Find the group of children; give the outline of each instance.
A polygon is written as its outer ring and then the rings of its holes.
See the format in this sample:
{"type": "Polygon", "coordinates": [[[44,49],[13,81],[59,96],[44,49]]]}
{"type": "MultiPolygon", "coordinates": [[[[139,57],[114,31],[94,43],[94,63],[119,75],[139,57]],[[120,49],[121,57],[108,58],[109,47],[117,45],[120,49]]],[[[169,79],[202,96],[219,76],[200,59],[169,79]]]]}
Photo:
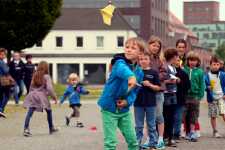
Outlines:
{"type": "MultiPolygon", "coordinates": [[[[124,53],[115,55],[111,62],[111,71],[98,102],[101,109],[104,135],[104,150],[116,150],[117,138],[116,132],[118,127],[120,129],[127,142],[129,150],[136,150],[140,148],[159,149],[165,149],[165,146],[176,146],[176,140],[180,140],[182,123],[185,125],[186,137],[189,141],[197,141],[198,137],[195,130],[196,123],[198,123],[200,103],[205,91],[207,92],[207,98],[213,133],[213,137],[220,137],[216,125],[216,119],[220,114],[225,121],[224,97],[225,91],[225,73],[220,70],[220,62],[216,57],[212,57],[210,64],[210,71],[205,73],[200,66],[201,62],[198,54],[192,51],[186,55],[185,53],[187,46],[185,40],[178,40],[175,48],[166,49],[161,56],[162,42],[158,37],[152,36],[147,43],[140,38],[131,38],[126,41],[124,49],[124,53]],[[132,114],[129,109],[134,103],[134,113],[135,123],[133,123],[132,114]],[[146,142],[143,141],[145,128],[147,129],[146,134],[146,142]]],[[[46,61],[41,61],[33,75],[29,92],[24,101],[24,107],[28,108],[24,126],[24,136],[32,136],[29,127],[29,123],[34,111],[46,111],[50,134],[59,131],[53,124],[51,105],[48,99],[48,95],[57,103],[57,99],[48,70],[48,65],[46,61]]],[[[66,125],[70,125],[70,118],[76,117],[76,127],[85,127],[79,119],[80,114],[79,109],[81,105],[80,100],[80,94],[86,94],[90,93],[79,83],[79,78],[77,74],[73,73],[68,76],[68,86],[60,100],[61,105],[68,97],[69,104],[73,111],[71,115],[66,117],[66,125]]]]}
{"type": "Polygon", "coordinates": [[[141,38],[131,38],[126,41],[124,54],[116,54],[112,60],[111,72],[98,103],[101,109],[104,134],[104,150],[115,150],[117,143],[116,129],[120,129],[128,145],[128,150],[147,149],[165,149],[165,146],[169,146],[176,147],[176,140],[181,140],[181,126],[184,124],[186,134],[185,138],[191,142],[196,142],[199,137],[196,127],[199,123],[198,119],[199,117],[200,101],[204,96],[205,90],[207,93],[207,98],[209,109],[209,116],[211,119],[214,137],[220,137],[216,127],[216,119],[220,114],[224,119],[225,81],[225,72],[219,71],[220,67],[220,62],[216,57],[212,57],[210,63],[210,71],[205,73],[200,66],[201,62],[199,55],[195,52],[191,51],[186,55],[187,44],[185,40],[178,40],[176,44],[176,48],[170,48],[165,50],[162,57],[161,52],[162,43],[158,37],[151,37],[146,45],[141,38]],[[131,113],[129,109],[134,102],[134,109],[135,127],[132,120],[131,113]],[[147,128],[147,141],[143,143],[144,135],[144,128],[147,128]]]}

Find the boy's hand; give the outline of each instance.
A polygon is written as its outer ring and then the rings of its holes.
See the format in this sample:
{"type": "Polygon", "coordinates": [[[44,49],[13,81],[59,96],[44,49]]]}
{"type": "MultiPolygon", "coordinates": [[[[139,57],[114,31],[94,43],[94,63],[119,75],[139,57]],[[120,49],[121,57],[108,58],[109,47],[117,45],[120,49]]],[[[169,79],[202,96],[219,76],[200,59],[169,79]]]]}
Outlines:
{"type": "Polygon", "coordinates": [[[128,91],[134,87],[136,86],[136,78],[134,77],[130,77],[128,80],[128,91]]]}
{"type": "Polygon", "coordinates": [[[151,83],[148,81],[146,80],[142,82],[144,86],[151,86],[151,83]]]}
{"type": "Polygon", "coordinates": [[[119,109],[123,109],[122,108],[127,106],[127,104],[128,104],[126,100],[118,100],[117,102],[117,106],[119,109]]]}

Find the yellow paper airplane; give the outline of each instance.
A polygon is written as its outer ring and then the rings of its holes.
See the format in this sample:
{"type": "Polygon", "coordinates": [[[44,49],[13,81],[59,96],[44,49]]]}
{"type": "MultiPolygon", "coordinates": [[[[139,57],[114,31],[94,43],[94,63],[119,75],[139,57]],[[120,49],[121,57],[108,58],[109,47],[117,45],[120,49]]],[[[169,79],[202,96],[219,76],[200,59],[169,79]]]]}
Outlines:
{"type": "Polygon", "coordinates": [[[116,7],[114,5],[110,4],[108,5],[104,8],[100,10],[101,14],[103,18],[103,22],[108,25],[110,26],[111,24],[111,20],[113,16],[113,13],[116,7]]]}

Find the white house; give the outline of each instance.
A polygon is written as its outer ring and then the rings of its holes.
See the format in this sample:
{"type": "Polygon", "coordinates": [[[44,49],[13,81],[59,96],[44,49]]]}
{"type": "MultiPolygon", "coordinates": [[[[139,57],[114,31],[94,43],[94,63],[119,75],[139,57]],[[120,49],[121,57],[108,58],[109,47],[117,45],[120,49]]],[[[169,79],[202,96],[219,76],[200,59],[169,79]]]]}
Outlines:
{"type": "Polygon", "coordinates": [[[39,42],[33,47],[25,50],[24,52],[27,54],[32,54],[34,63],[37,63],[43,60],[47,61],[50,65],[50,70],[54,82],[65,83],[68,76],[71,72],[75,72],[79,74],[80,78],[85,82],[91,84],[103,84],[105,81],[108,74],[109,70],[108,70],[111,59],[114,54],[123,52],[124,41],[130,37],[136,37],[137,35],[132,29],[126,21],[120,14],[117,10],[113,16],[112,25],[110,26],[103,24],[102,17],[98,9],[68,8],[62,9],[62,14],[57,20],[53,28],[45,38],[43,41],[39,42]]]}

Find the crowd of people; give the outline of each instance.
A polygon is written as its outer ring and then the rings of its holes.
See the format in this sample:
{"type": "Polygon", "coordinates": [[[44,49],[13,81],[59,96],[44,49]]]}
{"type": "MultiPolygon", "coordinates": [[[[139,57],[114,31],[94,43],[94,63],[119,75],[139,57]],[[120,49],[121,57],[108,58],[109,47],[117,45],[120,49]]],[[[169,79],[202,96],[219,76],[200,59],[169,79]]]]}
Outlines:
{"type": "MultiPolygon", "coordinates": [[[[224,106],[225,94],[225,75],[224,68],[221,61],[213,55],[208,68],[205,72],[201,65],[201,61],[199,56],[196,52],[188,50],[186,41],[182,39],[177,40],[175,48],[169,48],[162,50],[163,45],[160,39],[153,35],[147,42],[140,38],[130,38],[125,42],[124,53],[115,54],[111,62],[110,73],[98,102],[101,109],[104,135],[104,150],[116,150],[117,138],[116,132],[118,127],[120,129],[127,142],[129,150],[148,149],[165,149],[166,146],[176,147],[176,141],[182,140],[182,137],[191,142],[197,142],[200,135],[200,129],[199,116],[200,102],[203,98],[206,91],[207,94],[208,112],[211,122],[213,136],[217,138],[221,137],[217,129],[216,123],[216,118],[221,115],[225,122],[225,110],[224,106]],[[130,106],[134,106],[134,123],[132,114],[130,111],[130,106]]],[[[31,136],[29,124],[32,116],[35,111],[46,111],[50,134],[58,131],[53,122],[51,105],[48,99],[49,95],[57,104],[57,99],[49,72],[49,67],[47,62],[41,61],[36,68],[32,61],[32,55],[26,55],[26,63],[23,62],[19,52],[13,53],[13,57],[10,63],[5,63],[6,49],[0,47],[0,117],[6,117],[4,110],[11,95],[15,100],[15,104],[17,105],[23,93],[23,86],[25,85],[27,93],[23,105],[27,109],[27,113],[24,124],[24,136],[31,136]],[[6,82],[10,78],[13,82],[6,82]]],[[[65,122],[68,126],[73,117],[76,121],[76,126],[80,128],[84,127],[83,123],[79,120],[80,116],[80,94],[90,94],[80,83],[79,76],[75,73],[71,73],[68,77],[68,85],[64,93],[60,99],[60,105],[68,98],[70,107],[72,111],[71,115],[65,117],[65,122]]]]}
{"type": "Polygon", "coordinates": [[[200,129],[199,116],[200,102],[203,98],[206,91],[207,97],[209,113],[208,114],[211,119],[211,123],[213,132],[213,137],[217,138],[221,137],[216,126],[216,118],[221,115],[224,120],[225,80],[225,75],[222,63],[218,58],[212,55],[208,70],[204,71],[201,67],[200,55],[193,51],[187,49],[187,42],[183,39],[176,40],[176,48],[168,48],[162,51],[162,41],[157,37],[153,36],[146,42],[139,38],[131,38],[127,40],[125,44],[124,53],[116,54],[111,61],[111,72],[98,103],[101,109],[104,135],[104,150],[116,150],[117,139],[116,132],[118,127],[121,131],[127,143],[129,150],[146,149],[165,149],[166,146],[173,147],[177,146],[177,142],[183,138],[191,142],[197,142],[200,135],[200,129]],[[134,114],[135,124],[132,120],[132,114],[129,109],[134,103],[134,114]]]}
{"type": "Polygon", "coordinates": [[[3,117],[7,117],[4,113],[5,107],[11,95],[14,99],[16,105],[18,105],[24,90],[24,84],[27,92],[28,94],[32,78],[33,73],[35,69],[35,65],[32,62],[32,55],[26,55],[26,63],[23,62],[21,58],[21,54],[19,52],[15,52],[14,51],[12,60],[7,64],[4,60],[6,56],[7,50],[3,48],[0,48],[0,77],[1,81],[0,86],[0,116],[3,117]],[[9,79],[10,76],[12,80],[12,82],[11,83],[7,83],[9,79]],[[7,79],[2,77],[7,76],[7,79]]]}

